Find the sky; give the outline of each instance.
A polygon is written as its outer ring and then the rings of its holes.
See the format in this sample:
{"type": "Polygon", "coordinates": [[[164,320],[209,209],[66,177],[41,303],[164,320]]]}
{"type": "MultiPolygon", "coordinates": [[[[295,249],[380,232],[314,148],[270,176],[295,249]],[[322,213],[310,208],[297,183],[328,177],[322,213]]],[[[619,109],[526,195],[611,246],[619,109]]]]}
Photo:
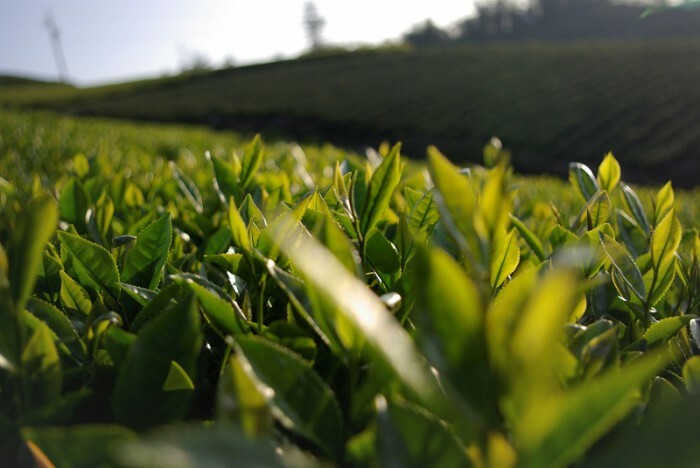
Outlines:
{"type": "MultiPolygon", "coordinates": [[[[204,55],[215,67],[230,62],[241,65],[294,57],[308,49],[309,43],[303,24],[305,0],[1,0],[0,5],[0,73],[57,80],[58,75],[48,31],[44,25],[47,12],[52,12],[59,29],[70,81],[79,85],[93,85],[176,73],[187,62],[197,55],[204,55]]],[[[429,18],[442,27],[473,14],[473,0],[436,0],[407,2],[399,0],[315,0],[315,6],[326,23],[321,36],[328,44],[376,44],[397,38],[417,24],[429,18]]]]}

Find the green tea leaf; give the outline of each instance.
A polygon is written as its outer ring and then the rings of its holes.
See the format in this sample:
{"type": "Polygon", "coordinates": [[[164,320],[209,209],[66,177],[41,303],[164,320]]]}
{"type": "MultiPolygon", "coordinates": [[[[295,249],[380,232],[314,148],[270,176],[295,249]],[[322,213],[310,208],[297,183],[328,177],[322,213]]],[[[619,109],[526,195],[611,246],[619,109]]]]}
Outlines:
{"type": "Polygon", "coordinates": [[[246,225],[241,216],[236,206],[233,198],[229,198],[228,220],[232,238],[235,245],[246,253],[250,254],[252,251],[252,247],[246,225]]]}
{"type": "Polygon", "coordinates": [[[688,392],[695,395],[700,394],[700,356],[695,355],[689,358],[683,366],[682,375],[688,392]]]}
{"type": "Polygon", "coordinates": [[[59,273],[61,280],[60,299],[64,309],[65,310],[87,317],[89,315],[92,308],[92,303],[88,294],[83,287],[74,280],[62,270],[59,273]]]}
{"type": "Polygon", "coordinates": [[[650,306],[656,305],[666,294],[671,286],[676,275],[676,256],[670,256],[657,268],[659,270],[647,272],[644,276],[645,285],[648,291],[647,302],[650,306]]]}
{"type": "Polygon", "coordinates": [[[500,230],[505,229],[512,202],[512,197],[508,190],[507,170],[507,166],[503,165],[499,165],[492,169],[489,173],[484,186],[480,194],[479,203],[479,219],[483,221],[485,228],[488,233],[488,238],[492,240],[500,230]]]}
{"type": "Polygon", "coordinates": [[[208,159],[210,159],[212,163],[214,174],[214,181],[217,192],[222,203],[226,203],[229,198],[239,196],[238,192],[239,182],[238,175],[233,165],[215,156],[212,156],[207,152],[208,159]]]}
{"type": "MultiPolygon", "coordinates": [[[[634,261],[624,248],[614,240],[601,232],[600,237],[601,243],[606,254],[610,260],[614,269],[619,275],[624,284],[639,301],[644,301],[646,294],[646,289],[642,275],[639,269],[634,261]]],[[[624,299],[629,300],[632,299],[628,294],[624,299]]],[[[619,291],[624,297],[623,291],[619,291]]]]}
{"type": "Polygon", "coordinates": [[[491,285],[495,288],[500,287],[510,275],[514,272],[518,265],[520,258],[520,251],[517,238],[515,234],[515,228],[508,233],[497,236],[494,240],[492,250],[490,273],[490,279],[491,285]]]}
{"type": "Polygon", "coordinates": [[[569,180],[574,188],[576,188],[586,201],[590,200],[600,189],[598,182],[590,169],[585,165],[581,163],[570,163],[569,168],[569,180]]]}
{"type": "Polygon", "coordinates": [[[162,390],[164,392],[183,390],[194,390],[195,387],[191,379],[185,370],[175,361],[171,361],[170,369],[163,385],[162,390]]]}
{"type": "Polygon", "coordinates": [[[131,284],[149,289],[154,289],[159,286],[163,267],[168,256],[172,234],[170,215],[166,214],[150,225],[138,234],[135,246],[130,249],[121,276],[122,282],[131,284]]]}
{"type": "Polygon", "coordinates": [[[19,365],[26,338],[26,326],[21,317],[21,313],[36,284],[38,274],[42,265],[42,250],[56,229],[58,214],[55,203],[47,194],[30,203],[18,218],[17,224],[10,238],[9,255],[5,254],[4,248],[0,253],[0,368],[14,369],[19,365]]]}
{"type": "Polygon", "coordinates": [[[90,196],[81,182],[75,178],[71,178],[61,191],[59,201],[59,207],[61,219],[75,226],[79,233],[85,233],[87,229],[86,220],[86,215],[91,203],[90,196]]]}
{"type": "Polygon", "coordinates": [[[438,207],[433,196],[434,192],[431,190],[426,192],[420,197],[411,210],[407,219],[408,225],[413,235],[417,237],[422,234],[429,236],[440,217],[438,207]]]}
{"type": "Polygon", "coordinates": [[[680,223],[672,210],[657,224],[652,233],[650,250],[653,264],[656,270],[664,263],[668,261],[668,258],[674,256],[681,240],[682,230],[680,223]]]}
{"type": "MultiPolygon", "coordinates": [[[[281,448],[270,439],[251,439],[235,427],[218,424],[210,425],[194,424],[185,426],[164,428],[153,432],[142,438],[118,446],[117,450],[113,450],[114,455],[110,464],[128,468],[142,468],[164,466],[170,466],[186,468],[199,467],[222,467],[229,466],[281,468],[287,466],[282,460],[288,457],[289,447],[281,448]]],[[[313,466],[313,460],[301,455],[296,458],[300,466],[313,466]]]]}
{"type": "Polygon", "coordinates": [[[597,180],[601,188],[609,193],[615,188],[620,180],[621,174],[621,170],[619,164],[611,152],[609,152],[605,157],[598,169],[597,180]]]}
{"type": "Polygon", "coordinates": [[[124,363],[119,371],[114,392],[113,402],[116,420],[120,423],[138,429],[143,429],[182,418],[186,412],[192,392],[188,390],[164,392],[163,388],[171,369],[174,360],[192,380],[194,376],[197,359],[202,343],[199,317],[195,307],[194,295],[190,294],[178,302],[177,306],[165,311],[143,326],[129,351],[124,363]]]}
{"type": "Polygon", "coordinates": [[[107,330],[104,335],[103,340],[105,350],[107,351],[117,370],[121,368],[131,348],[137,337],[137,335],[126,331],[119,327],[111,326],[107,330]]]}
{"type": "Polygon", "coordinates": [[[9,276],[11,295],[17,310],[21,310],[27,299],[33,290],[42,259],[42,252],[46,244],[55,231],[58,219],[58,212],[55,201],[49,196],[45,195],[29,203],[18,218],[17,225],[11,236],[8,248],[9,276]]]}
{"type": "Polygon", "coordinates": [[[70,257],[73,266],[78,279],[83,286],[89,286],[100,292],[107,292],[115,298],[119,297],[120,289],[118,285],[120,279],[116,264],[111,254],[102,247],[78,236],[61,231],[57,234],[62,245],[70,257]]]}
{"type": "Polygon", "coordinates": [[[286,349],[260,338],[240,336],[235,341],[237,356],[242,359],[244,370],[256,380],[260,391],[277,411],[273,414],[286,427],[299,433],[315,442],[330,456],[334,458],[338,457],[343,446],[344,431],[340,408],[332,392],[314,371],[307,366],[303,360],[286,349]]]}
{"type": "Polygon", "coordinates": [[[632,466],[640,468],[653,468],[662,466],[691,467],[697,465],[697,454],[692,448],[696,444],[695,429],[697,425],[697,415],[700,410],[700,398],[697,394],[673,402],[662,405],[652,418],[645,417],[640,424],[633,426],[625,426],[626,431],[618,431],[612,440],[606,440],[601,449],[593,451],[586,459],[584,466],[602,468],[614,468],[622,466],[632,466]]]}
{"type": "Polygon", "coordinates": [[[376,401],[378,425],[377,436],[377,458],[380,466],[408,466],[419,467],[424,466],[457,467],[464,468],[473,466],[466,451],[459,441],[442,422],[427,412],[410,406],[406,403],[392,402],[388,403],[383,397],[378,397],[376,401]]]}
{"type": "Polygon", "coordinates": [[[21,358],[22,385],[27,399],[26,403],[31,407],[37,407],[50,402],[60,395],[62,387],[62,378],[61,365],[56,347],[49,328],[45,323],[41,322],[34,332],[23,351],[21,358]]]}
{"type": "Polygon", "coordinates": [[[206,317],[213,322],[214,326],[223,336],[230,335],[236,335],[244,333],[248,331],[248,326],[244,315],[238,308],[234,309],[233,303],[226,300],[218,296],[201,285],[191,280],[186,280],[182,281],[177,279],[175,281],[179,284],[185,284],[196,296],[206,317]]]}
{"type": "Polygon", "coordinates": [[[621,183],[623,190],[623,195],[626,203],[632,215],[641,228],[643,229],[644,233],[648,233],[651,231],[650,224],[641,202],[637,194],[628,185],[621,183]]]}
{"type": "Polygon", "coordinates": [[[252,181],[259,166],[262,160],[263,154],[263,145],[259,134],[256,134],[254,138],[248,146],[242,159],[241,164],[240,182],[243,190],[245,190],[252,181]]]}
{"type": "Polygon", "coordinates": [[[331,301],[342,315],[367,342],[379,358],[386,362],[407,386],[429,403],[441,402],[440,392],[432,376],[420,360],[413,345],[397,321],[387,310],[382,301],[367,288],[365,284],[349,273],[335,258],[333,254],[310,238],[303,238],[298,246],[287,243],[282,243],[285,253],[289,256],[297,270],[302,273],[307,283],[315,292],[331,301]]]}
{"type": "Polygon", "coordinates": [[[694,315],[683,315],[685,316],[668,317],[652,324],[642,336],[649,346],[652,346],[660,343],[664,343],[673,337],[695,317],[694,315]]]}
{"type": "Polygon", "coordinates": [[[541,242],[529,228],[519,219],[511,214],[510,216],[510,220],[513,225],[518,231],[521,236],[525,241],[533,252],[541,262],[546,260],[546,255],[541,242]]]}
{"type": "Polygon", "coordinates": [[[643,383],[647,382],[666,363],[658,355],[652,354],[636,360],[620,370],[614,369],[604,375],[561,396],[544,398],[540,405],[530,407],[516,431],[520,455],[519,466],[536,467],[565,466],[577,459],[594,443],[627,415],[640,399],[634,395],[643,383]]]}
{"type": "Polygon", "coordinates": [[[442,375],[446,376],[466,399],[470,409],[466,415],[470,424],[480,423],[479,419],[487,419],[495,415],[494,393],[487,361],[486,345],[484,339],[484,314],[478,289],[462,268],[443,251],[420,248],[415,256],[417,261],[415,285],[417,297],[413,317],[417,326],[416,340],[428,359],[442,375]]]}
{"type": "Polygon", "coordinates": [[[169,163],[172,174],[181,192],[194,208],[196,212],[201,214],[203,211],[203,202],[201,194],[195,183],[183,174],[174,161],[170,161],[169,163]]]}
{"type": "Polygon", "coordinates": [[[26,427],[22,429],[22,435],[25,440],[31,441],[39,447],[52,463],[58,466],[87,467],[106,466],[111,465],[111,451],[121,443],[137,439],[137,434],[125,427],[113,425],[90,424],[88,425],[75,425],[68,427],[26,427]]]}
{"type": "Polygon", "coordinates": [[[591,228],[594,228],[608,222],[612,211],[611,202],[607,191],[604,190],[597,193],[588,203],[586,209],[591,222],[591,228]]]}
{"type": "Polygon", "coordinates": [[[84,348],[75,329],[66,316],[54,306],[37,298],[30,298],[26,306],[28,311],[48,325],[49,327],[56,335],[71,351],[75,357],[82,358],[84,355],[84,348]]]}
{"type": "Polygon", "coordinates": [[[360,228],[363,234],[367,234],[371,228],[375,226],[389,205],[391,198],[399,183],[401,177],[400,156],[400,144],[396,144],[375,171],[368,186],[368,190],[361,213],[360,228]]]}
{"type": "Polygon", "coordinates": [[[474,220],[477,200],[468,179],[454,166],[434,147],[428,147],[428,168],[433,182],[437,190],[435,195],[441,215],[441,219],[462,250],[468,252],[474,261],[480,260],[481,248],[474,229],[474,220]]]}
{"type": "Polygon", "coordinates": [[[130,331],[136,333],[146,323],[162,312],[171,305],[176,303],[174,301],[180,290],[179,285],[172,283],[158,292],[158,293],[135,317],[129,328],[130,331]]]}
{"type": "Polygon", "coordinates": [[[391,289],[400,275],[400,270],[401,264],[399,254],[396,246],[389,241],[380,231],[373,229],[368,233],[365,243],[365,260],[370,264],[382,281],[386,288],[391,289]]]}
{"type": "Polygon", "coordinates": [[[671,182],[667,182],[658,192],[656,196],[654,206],[655,206],[654,215],[655,224],[659,224],[662,219],[671,211],[674,209],[675,199],[674,193],[671,182]]]}
{"type": "Polygon", "coordinates": [[[244,369],[241,357],[236,354],[229,358],[224,371],[221,376],[217,389],[217,399],[216,412],[218,420],[229,422],[238,422],[246,434],[252,437],[259,437],[271,432],[273,425],[272,414],[267,401],[260,388],[257,387],[257,377],[248,375],[244,369]]]}

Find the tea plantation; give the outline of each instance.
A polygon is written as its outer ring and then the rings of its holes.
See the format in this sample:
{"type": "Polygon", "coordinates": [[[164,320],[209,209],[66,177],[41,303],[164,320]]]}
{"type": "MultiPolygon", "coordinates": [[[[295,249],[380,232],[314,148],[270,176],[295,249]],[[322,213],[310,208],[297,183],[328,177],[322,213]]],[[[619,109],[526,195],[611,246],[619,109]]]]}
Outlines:
{"type": "Polygon", "coordinates": [[[438,145],[453,161],[479,163],[481,147],[496,134],[512,148],[517,172],[566,174],[569,161],[580,161],[595,167],[601,155],[613,150],[630,181],[662,184],[672,178],[677,186],[693,187],[700,178],[700,168],[694,156],[700,151],[700,90],[696,78],[700,72],[700,41],[690,39],[670,41],[495,44],[420,50],[379,50],[317,57],[77,90],[63,85],[21,86],[0,86],[0,103],[49,108],[81,114],[173,122],[201,123],[225,128],[276,129],[298,138],[317,139],[357,148],[385,139],[402,142],[405,153],[420,160],[428,144],[438,145]]]}
{"type": "Polygon", "coordinates": [[[696,230],[698,195],[664,187],[636,189],[623,183],[625,173],[613,155],[594,154],[596,165],[570,164],[570,182],[513,175],[508,155],[496,141],[479,152],[484,164],[458,168],[432,146],[424,163],[402,159],[400,144],[354,155],[331,146],[303,146],[205,130],[69,118],[43,113],[0,113],[0,458],[5,466],[449,466],[461,467],[696,466],[696,423],[700,408],[700,238],[696,230]]]}

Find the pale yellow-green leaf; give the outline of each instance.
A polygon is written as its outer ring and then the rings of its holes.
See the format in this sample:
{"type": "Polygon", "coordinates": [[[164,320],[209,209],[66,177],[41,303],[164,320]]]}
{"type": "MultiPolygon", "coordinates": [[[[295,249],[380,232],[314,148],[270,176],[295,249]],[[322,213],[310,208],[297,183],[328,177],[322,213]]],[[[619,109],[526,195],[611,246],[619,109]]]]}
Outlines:
{"type": "Polygon", "coordinates": [[[495,288],[499,287],[515,270],[518,265],[520,257],[520,251],[517,237],[515,233],[515,228],[507,234],[503,234],[497,235],[492,246],[492,251],[490,271],[490,279],[491,285],[495,288]]]}
{"type": "Polygon", "coordinates": [[[521,422],[515,429],[516,442],[521,456],[519,460],[520,465],[534,468],[558,466],[566,466],[575,461],[602,436],[623,419],[640,400],[639,388],[651,379],[666,362],[659,354],[650,354],[634,361],[622,369],[613,368],[605,374],[564,394],[542,398],[540,404],[529,406],[521,422]]]}
{"type": "Polygon", "coordinates": [[[605,157],[598,169],[597,179],[601,188],[610,192],[615,188],[620,180],[621,174],[620,166],[616,159],[610,151],[605,157]]]}
{"type": "Polygon", "coordinates": [[[246,253],[252,253],[252,247],[246,225],[240,214],[232,197],[229,200],[228,219],[232,237],[234,244],[235,245],[246,253]]]}
{"type": "Polygon", "coordinates": [[[163,385],[163,392],[183,390],[194,390],[194,385],[191,379],[184,369],[175,361],[171,361],[169,372],[163,385]]]}
{"type": "Polygon", "coordinates": [[[657,224],[674,208],[675,198],[672,183],[668,181],[657,193],[655,200],[655,208],[654,215],[655,223],[657,224]]]}
{"type": "Polygon", "coordinates": [[[653,230],[651,242],[651,250],[652,263],[655,269],[659,269],[660,266],[666,262],[668,258],[674,256],[681,240],[682,230],[680,223],[677,218],[674,211],[670,211],[657,225],[653,230]]]}

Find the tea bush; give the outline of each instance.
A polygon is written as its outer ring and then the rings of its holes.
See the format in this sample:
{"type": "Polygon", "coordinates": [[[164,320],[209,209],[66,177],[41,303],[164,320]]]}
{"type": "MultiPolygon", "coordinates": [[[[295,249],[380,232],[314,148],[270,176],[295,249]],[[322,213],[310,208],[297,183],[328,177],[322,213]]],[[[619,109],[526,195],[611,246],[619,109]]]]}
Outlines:
{"type": "Polygon", "coordinates": [[[103,150],[70,148],[51,157],[51,148],[72,143],[64,139],[42,149],[25,129],[63,122],[88,141],[99,142],[111,125],[59,119],[41,114],[4,115],[3,145],[19,157],[31,149],[37,157],[22,167],[4,166],[0,197],[0,417],[2,459],[16,465],[53,464],[60,466],[196,466],[214,464],[289,466],[339,465],[346,466],[649,466],[694,464],[694,422],[700,403],[700,339],[696,317],[700,303],[700,237],[679,221],[680,205],[669,183],[648,199],[621,181],[621,167],[610,153],[595,171],[580,163],[571,164],[569,186],[514,177],[505,152],[489,145],[485,165],[459,169],[432,147],[425,166],[401,160],[399,144],[360,157],[332,148],[307,148],[278,144],[267,150],[259,136],[233,153],[218,149],[200,158],[176,145],[164,153],[159,130],[130,128],[134,140],[116,138],[103,150]]]}

